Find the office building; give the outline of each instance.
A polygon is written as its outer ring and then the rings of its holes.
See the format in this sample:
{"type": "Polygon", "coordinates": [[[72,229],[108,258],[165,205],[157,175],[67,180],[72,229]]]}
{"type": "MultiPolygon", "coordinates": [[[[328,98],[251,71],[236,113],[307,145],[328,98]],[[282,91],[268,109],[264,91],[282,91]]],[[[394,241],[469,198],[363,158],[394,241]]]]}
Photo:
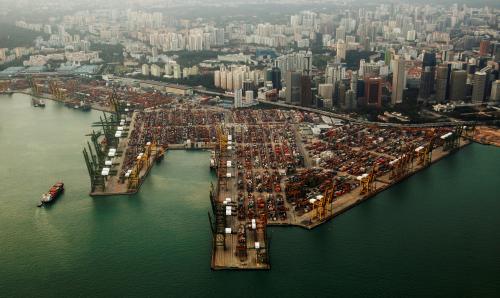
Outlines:
{"type": "Polygon", "coordinates": [[[336,50],[337,50],[336,55],[339,59],[344,60],[346,59],[347,45],[342,39],[341,39],[337,41],[337,45],[336,50]]]}
{"type": "Polygon", "coordinates": [[[241,108],[243,106],[242,99],[242,89],[236,89],[234,92],[234,108],[241,108]]]}
{"type": "Polygon", "coordinates": [[[466,90],[467,76],[467,72],[464,70],[455,70],[451,72],[450,87],[450,94],[449,99],[455,101],[462,101],[466,99],[466,90]]]}
{"type": "Polygon", "coordinates": [[[419,92],[419,99],[420,99],[425,101],[429,99],[433,91],[434,85],[434,74],[431,67],[427,66],[421,74],[419,92]]]}
{"type": "Polygon", "coordinates": [[[436,101],[440,103],[446,101],[447,99],[448,80],[449,74],[449,69],[448,65],[439,65],[437,69],[436,80],[436,92],[435,97],[436,101]]]}
{"type": "Polygon", "coordinates": [[[366,78],[365,81],[365,93],[364,91],[366,105],[370,106],[381,107],[382,89],[382,85],[383,81],[381,77],[378,77],[374,78],[366,78]]]}
{"type": "Polygon", "coordinates": [[[485,99],[485,95],[487,80],[487,73],[482,71],[479,71],[474,74],[473,78],[472,95],[472,102],[475,103],[482,103],[485,99]]]}
{"type": "Polygon", "coordinates": [[[490,41],[485,39],[484,39],[480,41],[479,54],[481,56],[485,56],[489,55],[489,53],[490,41]]]}
{"type": "Polygon", "coordinates": [[[333,84],[319,84],[318,87],[318,94],[324,99],[329,99],[331,100],[333,96],[333,90],[334,92],[333,84]]]}
{"type": "Polygon", "coordinates": [[[312,85],[310,77],[307,75],[301,75],[300,80],[300,100],[301,106],[310,107],[313,105],[312,85]]]}
{"type": "Polygon", "coordinates": [[[406,78],[405,61],[401,58],[397,56],[394,62],[393,78],[392,85],[392,89],[391,104],[393,105],[402,103],[403,99],[403,92],[405,88],[406,78]]]}
{"type": "Polygon", "coordinates": [[[151,75],[150,74],[150,68],[148,64],[143,64],[142,67],[142,75],[147,76],[151,75]]]}
{"type": "Polygon", "coordinates": [[[245,101],[247,104],[251,104],[253,102],[254,98],[254,92],[255,91],[249,90],[245,92],[245,101]]]}
{"type": "Polygon", "coordinates": [[[150,68],[150,72],[152,76],[157,77],[161,77],[162,73],[162,68],[159,66],[155,64],[152,64],[150,68]]]}
{"type": "Polygon", "coordinates": [[[285,94],[286,98],[286,102],[290,104],[299,104],[301,101],[301,73],[297,72],[290,71],[286,73],[286,80],[285,78],[286,87],[285,94]]]}
{"type": "Polygon", "coordinates": [[[497,80],[492,83],[492,86],[490,98],[490,101],[500,102],[500,80],[497,80]]]}
{"type": "Polygon", "coordinates": [[[281,74],[281,70],[277,67],[273,67],[271,71],[271,78],[273,89],[281,90],[282,89],[281,74]]]}

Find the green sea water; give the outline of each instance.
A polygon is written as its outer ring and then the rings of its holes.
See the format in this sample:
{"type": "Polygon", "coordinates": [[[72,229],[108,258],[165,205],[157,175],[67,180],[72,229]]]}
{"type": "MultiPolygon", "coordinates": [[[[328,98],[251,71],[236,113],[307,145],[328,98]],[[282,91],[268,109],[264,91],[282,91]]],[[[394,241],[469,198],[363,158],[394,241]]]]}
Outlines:
{"type": "Polygon", "coordinates": [[[268,229],[271,240],[271,272],[214,272],[210,270],[211,241],[207,213],[209,209],[208,188],[214,178],[208,170],[209,154],[205,152],[170,151],[161,165],[155,166],[140,192],[134,196],[94,198],[88,197],[89,181],[81,151],[85,143],[93,121],[98,119],[99,113],[94,111],[87,113],[66,108],[62,104],[48,101],[45,109],[31,108],[29,96],[17,94],[12,96],[0,96],[0,297],[257,297],[360,297],[364,296],[397,297],[408,296],[423,297],[500,297],[500,149],[473,144],[313,231],[280,227],[268,229]],[[36,208],[40,195],[59,179],[64,179],[67,192],[49,208],[36,208]]]}

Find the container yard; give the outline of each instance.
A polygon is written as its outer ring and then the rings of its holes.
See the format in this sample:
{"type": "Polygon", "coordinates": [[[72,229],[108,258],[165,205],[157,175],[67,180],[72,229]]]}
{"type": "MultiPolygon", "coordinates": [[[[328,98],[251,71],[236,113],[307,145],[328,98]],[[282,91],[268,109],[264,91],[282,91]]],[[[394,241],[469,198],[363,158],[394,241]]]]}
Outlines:
{"type": "Polygon", "coordinates": [[[84,150],[93,186],[91,195],[127,194],[137,192],[161,151],[176,149],[208,149],[213,151],[211,167],[217,174],[217,183],[210,188],[211,213],[209,211],[209,223],[213,241],[211,265],[213,270],[231,269],[270,270],[269,249],[266,228],[273,225],[296,226],[311,229],[380,192],[468,143],[464,137],[469,131],[463,127],[429,128],[382,127],[340,122],[314,113],[291,110],[268,109],[260,110],[233,110],[204,106],[191,102],[174,101],[163,107],[131,111],[130,104],[118,99],[117,93],[111,96],[110,106],[114,106],[111,117],[103,117],[98,125],[104,134],[92,133],[94,148],[89,144],[89,150],[84,150]]]}
{"type": "Polygon", "coordinates": [[[17,89],[28,88],[34,94],[66,102],[81,96],[80,104],[107,111],[94,125],[83,153],[91,182],[90,196],[125,195],[137,193],[155,162],[160,162],[169,150],[212,150],[210,169],[216,172],[217,180],[208,192],[211,205],[208,217],[212,239],[211,268],[215,270],[233,269],[252,270],[270,270],[269,243],[266,230],[268,226],[296,226],[311,229],[325,222],[466,145],[473,134],[473,128],[464,126],[432,127],[398,126],[382,126],[344,121],[310,111],[294,109],[229,109],[208,105],[192,96],[188,97],[153,91],[140,91],[125,87],[111,88],[96,83],[78,84],[70,80],[45,82],[31,79],[26,81],[13,81],[9,84],[17,89]]]}

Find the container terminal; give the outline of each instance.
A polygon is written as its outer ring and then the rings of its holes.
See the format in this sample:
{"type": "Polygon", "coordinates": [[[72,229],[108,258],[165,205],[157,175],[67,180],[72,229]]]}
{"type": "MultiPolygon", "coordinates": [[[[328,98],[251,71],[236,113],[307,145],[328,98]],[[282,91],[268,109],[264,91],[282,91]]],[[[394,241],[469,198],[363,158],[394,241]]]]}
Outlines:
{"type": "MultiPolygon", "coordinates": [[[[314,228],[455,151],[468,144],[474,132],[474,127],[461,125],[451,126],[384,126],[346,121],[312,111],[282,108],[256,109],[229,109],[181,99],[175,96],[156,93],[139,93],[123,89],[113,89],[95,84],[86,102],[93,108],[106,111],[94,125],[83,153],[91,183],[90,196],[127,195],[137,193],[156,161],[161,160],[167,150],[184,149],[203,149],[212,151],[210,169],[215,171],[217,179],[208,192],[211,208],[207,216],[212,236],[211,269],[270,270],[269,241],[266,231],[268,226],[297,226],[308,229],[314,228]]],[[[67,89],[56,83],[41,84],[28,80],[16,89],[28,88],[51,99],[66,100],[67,89]]]]}
{"type": "Polygon", "coordinates": [[[204,149],[213,151],[211,166],[218,179],[211,187],[209,196],[211,207],[208,218],[213,240],[211,266],[213,270],[234,269],[270,270],[269,243],[266,232],[267,226],[296,226],[312,229],[449,154],[470,142],[466,137],[472,130],[465,126],[430,128],[369,126],[362,124],[348,123],[313,113],[296,110],[266,109],[231,110],[181,102],[172,102],[168,106],[134,111],[126,107],[130,104],[120,101],[113,94],[110,99],[114,112],[109,116],[103,116],[95,126],[100,127],[99,132],[93,132],[84,154],[92,184],[91,196],[129,194],[137,192],[158,156],[166,150],[183,149],[204,149]]]}

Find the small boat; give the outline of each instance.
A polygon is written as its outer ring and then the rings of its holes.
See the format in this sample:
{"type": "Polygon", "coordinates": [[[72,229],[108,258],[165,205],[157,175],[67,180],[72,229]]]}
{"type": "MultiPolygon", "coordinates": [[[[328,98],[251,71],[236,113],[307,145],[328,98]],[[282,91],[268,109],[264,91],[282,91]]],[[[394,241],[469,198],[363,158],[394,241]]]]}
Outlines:
{"type": "Polygon", "coordinates": [[[40,207],[53,203],[64,191],[64,183],[62,182],[58,182],[51,187],[47,193],[43,194],[40,200],[40,203],[36,206],[40,207]]]}

